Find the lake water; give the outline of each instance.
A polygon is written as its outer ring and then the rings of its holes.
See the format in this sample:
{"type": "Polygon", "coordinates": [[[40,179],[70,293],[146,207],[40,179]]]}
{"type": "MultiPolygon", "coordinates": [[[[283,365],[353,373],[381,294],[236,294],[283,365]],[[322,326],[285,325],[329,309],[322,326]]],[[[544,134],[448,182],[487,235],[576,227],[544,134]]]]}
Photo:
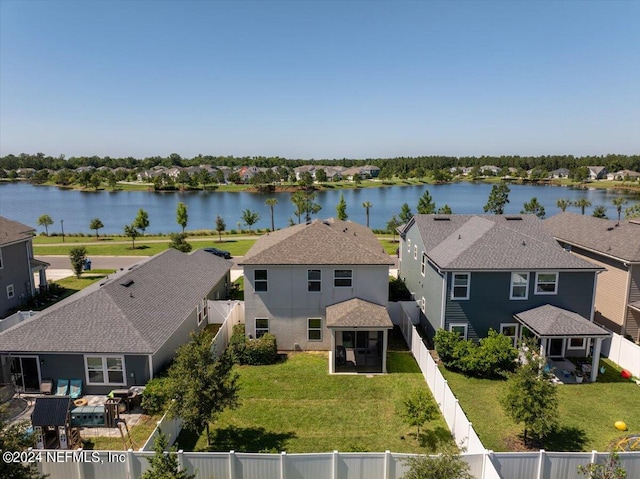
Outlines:
{"type": "MultiPolygon", "coordinates": [[[[87,192],[61,189],[53,186],[36,186],[26,183],[12,183],[0,182],[0,215],[36,227],[36,219],[43,214],[49,214],[56,223],[49,228],[50,233],[61,231],[60,220],[64,220],[65,233],[92,233],[88,226],[92,218],[99,217],[105,226],[99,233],[121,233],[124,225],[132,222],[140,207],[149,212],[150,226],[146,233],[165,233],[181,231],[176,222],[176,207],[179,200],[187,204],[189,216],[187,230],[215,228],[215,219],[218,214],[225,219],[227,229],[237,229],[243,209],[258,211],[262,219],[252,228],[270,228],[270,211],[265,200],[273,196],[279,200],[274,209],[276,228],[286,227],[290,217],[297,221],[293,214],[294,207],[290,200],[290,193],[265,194],[242,192],[176,192],[158,193],[142,191],[109,191],[87,192]]],[[[485,183],[460,182],[451,184],[333,190],[319,191],[317,201],[323,207],[317,218],[335,217],[340,194],[344,194],[350,220],[365,224],[365,211],[361,203],[368,201],[373,205],[370,211],[370,227],[383,230],[391,216],[399,212],[402,204],[407,202],[415,214],[418,200],[425,190],[429,190],[438,207],[448,203],[454,213],[482,213],[493,185],[485,183]]],[[[618,216],[610,200],[622,194],[611,190],[594,189],[586,190],[552,186],[526,185],[510,185],[511,191],[505,213],[520,213],[524,203],[535,196],[545,208],[547,217],[557,213],[556,201],[561,198],[573,200],[585,197],[594,205],[586,210],[586,214],[591,214],[595,205],[606,205],[609,219],[618,216]]],[[[625,195],[630,201],[638,201],[638,195],[625,195]]],[[[38,231],[44,231],[43,227],[37,227],[38,231]]],[[[569,210],[579,212],[576,207],[569,210]]]]}

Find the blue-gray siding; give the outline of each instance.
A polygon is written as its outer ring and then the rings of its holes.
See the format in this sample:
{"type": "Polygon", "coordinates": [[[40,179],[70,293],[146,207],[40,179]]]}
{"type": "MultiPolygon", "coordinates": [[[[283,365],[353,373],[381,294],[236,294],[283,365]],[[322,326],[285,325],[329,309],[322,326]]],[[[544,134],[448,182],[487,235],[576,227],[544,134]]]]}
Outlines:
{"type": "Polygon", "coordinates": [[[0,318],[7,316],[26,302],[31,298],[33,281],[31,271],[29,245],[29,241],[23,241],[18,243],[6,246],[0,247],[2,258],[2,267],[0,270],[0,318]],[[7,297],[7,287],[12,284],[14,289],[14,294],[12,298],[7,297]]]}

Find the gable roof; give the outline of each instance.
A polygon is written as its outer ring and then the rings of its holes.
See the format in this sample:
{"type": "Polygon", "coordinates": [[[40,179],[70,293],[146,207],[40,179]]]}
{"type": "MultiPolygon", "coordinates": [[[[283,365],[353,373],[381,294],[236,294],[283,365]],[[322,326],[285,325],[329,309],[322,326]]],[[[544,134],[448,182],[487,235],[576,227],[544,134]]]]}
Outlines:
{"type": "Polygon", "coordinates": [[[412,227],[417,227],[423,242],[428,258],[441,269],[450,270],[550,270],[569,269],[596,270],[603,269],[565,252],[544,228],[541,221],[534,215],[490,215],[415,215],[403,229],[401,234],[406,234],[412,227]]]}
{"type": "Polygon", "coordinates": [[[626,261],[635,262],[640,262],[640,223],[629,221],[623,221],[617,226],[615,221],[587,216],[574,213],[564,212],[543,221],[544,226],[556,239],[626,261]]]}
{"type": "Polygon", "coordinates": [[[514,315],[514,317],[532,331],[539,336],[576,336],[607,337],[611,334],[602,328],[576,313],[554,306],[546,304],[514,315]]]}
{"type": "Polygon", "coordinates": [[[188,254],[170,249],[105,280],[95,284],[0,334],[0,351],[13,352],[59,352],[153,354],[170,338],[196,306],[226,274],[233,263],[201,250],[188,254]]]}
{"type": "Polygon", "coordinates": [[[7,218],[0,216],[0,246],[7,245],[21,241],[27,240],[33,238],[35,229],[16,221],[10,220],[7,218]]]}
{"type": "Polygon", "coordinates": [[[326,322],[328,328],[338,328],[342,327],[355,328],[393,328],[393,324],[391,320],[386,307],[357,298],[352,299],[332,305],[326,307],[326,322]]]}
{"type": "Polygon", "coordinates": [[[282,229],[260,237],[238,265],[348,265],[352,264],[369,265],[388,265],[393,263],[369,228],[356,223],[331,218],[323,221],[314,220],[308,224],[301,224],[282,229]]]}

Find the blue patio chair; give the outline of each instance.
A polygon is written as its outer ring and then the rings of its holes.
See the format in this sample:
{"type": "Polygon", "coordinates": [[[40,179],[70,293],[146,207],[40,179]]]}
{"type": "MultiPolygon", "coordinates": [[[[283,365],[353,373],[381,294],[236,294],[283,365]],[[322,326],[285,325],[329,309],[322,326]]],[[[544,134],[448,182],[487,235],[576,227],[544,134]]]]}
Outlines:
{"type": "Polygon", "coordinates": [[[64,396],[68,395],[69,391],[69,380],[67,379],[58,379],[57,384],[55,395],[64,396]]]}
{"type": "Polygon", "coordinates": [[[82,380],[80,379],[71,379],[69,382],[70,386],[69,393],[71,399],[78,399],[82,394],[82,380]]]}

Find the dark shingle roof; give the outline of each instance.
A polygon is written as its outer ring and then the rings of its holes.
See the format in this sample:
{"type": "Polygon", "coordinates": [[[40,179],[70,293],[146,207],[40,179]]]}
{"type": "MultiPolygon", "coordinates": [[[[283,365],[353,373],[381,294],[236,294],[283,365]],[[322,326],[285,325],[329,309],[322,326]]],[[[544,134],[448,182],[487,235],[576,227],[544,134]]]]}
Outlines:
{"type": "Polygon", "coordinates": [[[634,222],[622,221],[616,227],[616,221],[607,220],[573,213],[566,212],[555,215],[542,223],[552,235],[559,240],[579,246],[627,261],[640,262],[640,224],[634,222]]]}
{"type": "Polygon", "coordinates": [[[282,265],[286,264],[319,265],[372,264],[388,265],[393,263],[380,244],[371,230],[359,224],[348,221],[341,221],[332,218],[324,221],[315,220],[308,224],[297,225],[273,232],[261,237],[247,253],[239,264],[244,265],[282,265]]]}
{"type": "Polygon", "coordinates": [[[611,335],[607,331],[576,313],[569,311],[550,305],[545,305],[513,315],[514,317],[538,335],[545,336],[607,336],[611,335]]]}
{"type": "Polygon", "coordinates": [[[404,234],[415,225],[419,230],[427,255],[439,268],[447,270],[535,270],[581,269],[588,270],[601,269],[564,251],[544,228],[541,221],[534,215],[415,215],[404,229],[404,234]]]}
{"type": "Polygon", "coordinates": [[[0,351],[73,352],[152,354],[162,346],[195,308],[198,301],[203,299],[232,266],[231,262],[201,250],[188,254],[170,249],[130,268],[124,273],[115,275],[105,282],[95,284],[0,334],[0,351]]]}
{"type": "Polygon", "coordinates": [[[5,245],[32,238],[35,231],[35,229],[21,223],[7,219],[7,218],[0,216],[0,246],[5,245]]]}
{"type": "Polygon", "coordinates": [[[65,426],[66,424],[67,416],[70,409],[71,400],[69,396],[62,396],[58,397],[42,397],[36,398],[34,409],[31,417],[33,426],[65,426]]]}
{"type": "Polygon", "coordinates": [[[327,327],[380,328],[393,328],[393,324],[385,306],[383,306],[356,298],[355,298],[326,307],[327,327]]]}

